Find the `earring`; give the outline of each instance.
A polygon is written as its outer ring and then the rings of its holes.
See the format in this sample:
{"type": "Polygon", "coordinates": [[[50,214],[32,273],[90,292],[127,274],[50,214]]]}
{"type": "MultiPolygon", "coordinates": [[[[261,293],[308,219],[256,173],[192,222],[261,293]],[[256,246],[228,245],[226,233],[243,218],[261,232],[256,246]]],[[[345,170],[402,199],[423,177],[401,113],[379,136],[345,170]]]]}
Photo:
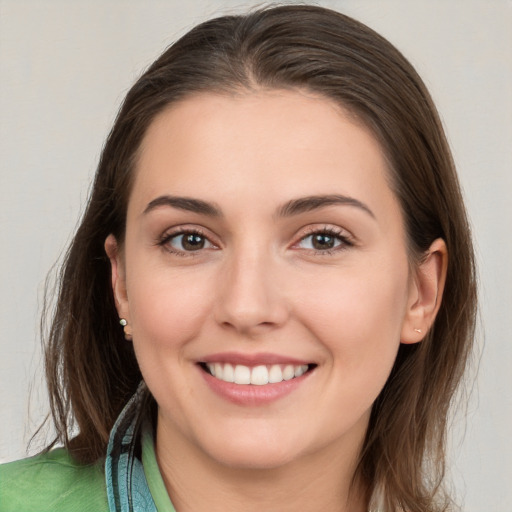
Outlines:
{"type": "Polygon", "coordinates": [[[414,331],[418,333],[422,333],[422,330],[420,329],[414,328],[414,331]]]}
{"type": "Polygon", "coordinates": [[[125,338],[127,341],[131,341],[132,339],[132,333],[130,328],[126,319],[122,318],[120,318],[119,322],[122,327],[123,327],[125,338]]]}

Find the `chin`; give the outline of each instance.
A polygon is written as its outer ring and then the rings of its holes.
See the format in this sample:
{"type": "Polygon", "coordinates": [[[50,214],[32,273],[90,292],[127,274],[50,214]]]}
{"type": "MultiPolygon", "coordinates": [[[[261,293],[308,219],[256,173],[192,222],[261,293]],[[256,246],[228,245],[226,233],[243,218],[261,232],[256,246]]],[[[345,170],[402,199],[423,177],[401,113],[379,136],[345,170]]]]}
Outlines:
{"type": "Polygon", "coordinates": [[[243,438],[232,436],[226,436],[226,439],[218,440],[208,447],[206,445],[204,448],[210,458],[220,464],[231,468],[252,470],[275,469],[282,467],[300,458],[301,453],[297,448],[297,443],[295,443],[295,448],[291,449],[293,443],[283,442],[283,439],[270,439],[255,435],[257,436],[244,436],[243,438]]]}
{"type": "Polygon", "coordinates": [[[263,450],[261,449],[248,451],[230,450],[221,454],[212,454],[217,463],[230,468],[244,470],[260,470],[279,469],[293,462],[297,458],[292,454],[284,453],[281,451],[275,451],[263,450]]]}

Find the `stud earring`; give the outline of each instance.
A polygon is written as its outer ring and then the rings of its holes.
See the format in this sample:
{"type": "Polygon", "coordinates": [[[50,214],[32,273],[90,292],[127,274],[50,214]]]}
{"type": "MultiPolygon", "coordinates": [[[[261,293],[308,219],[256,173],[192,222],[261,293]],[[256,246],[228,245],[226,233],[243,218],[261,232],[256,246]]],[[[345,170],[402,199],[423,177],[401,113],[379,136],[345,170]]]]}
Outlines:
{"type": "Polygon", "coordinates": [[[414,328],[414,331],[418,333],[422,333],[422,330],[420,329],[414,328]]]}
{"type": "Polygon", "coordinates": [[[131,330],[126,319],[122,318],[120,318],[119,322],[122,327],[123,327],[125,338],[127,341],[131,341],[133,339],[131,330]]]}

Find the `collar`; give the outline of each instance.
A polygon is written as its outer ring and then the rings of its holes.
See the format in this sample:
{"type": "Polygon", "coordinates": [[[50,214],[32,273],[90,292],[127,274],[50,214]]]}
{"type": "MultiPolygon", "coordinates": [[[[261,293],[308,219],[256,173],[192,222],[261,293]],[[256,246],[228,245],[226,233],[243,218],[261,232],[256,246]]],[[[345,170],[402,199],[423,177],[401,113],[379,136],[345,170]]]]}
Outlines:
{"type": "Polygon", "coordinates": [[[124,408],[117,420],[110,434],[105,465],[105,471],[107,494],[110,512],[175,512],[167,494],[156,460],[151,425],[142,421],[142,410],[148,391],[143,381],[134,395],[124,408]],[[136,454],[142,450],[142,458],[136,454]],[[152,483],[148,484],[147,475],[152,483]]]}

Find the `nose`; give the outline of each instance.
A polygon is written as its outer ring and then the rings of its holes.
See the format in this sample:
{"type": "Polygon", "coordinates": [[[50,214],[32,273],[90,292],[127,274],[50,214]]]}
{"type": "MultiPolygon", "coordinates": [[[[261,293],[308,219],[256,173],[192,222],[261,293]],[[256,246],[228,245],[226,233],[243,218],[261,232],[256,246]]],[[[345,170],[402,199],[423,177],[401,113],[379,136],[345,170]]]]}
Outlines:
{"type": "Polygon", "coordinates": [[[289,316],[289,306],[281,283],[279,266],[268,253],[253,248],[249,248],[242,254],[234,254],[225,263],[225,267],[220,278],[218,299],[215,308],[215,315],[217,323],[225,329],[231,330],[249,337],[253,337],[281,326],[286,322],[289,316]]]}

